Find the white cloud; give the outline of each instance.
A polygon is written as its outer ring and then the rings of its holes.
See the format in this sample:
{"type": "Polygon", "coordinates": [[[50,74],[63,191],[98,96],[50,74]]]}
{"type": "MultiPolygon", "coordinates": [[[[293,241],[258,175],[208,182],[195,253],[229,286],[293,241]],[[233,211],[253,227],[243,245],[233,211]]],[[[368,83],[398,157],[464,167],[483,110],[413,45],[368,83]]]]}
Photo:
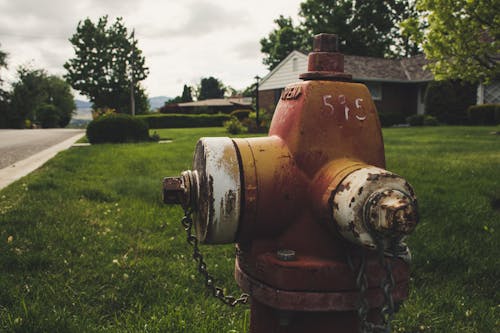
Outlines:
{"type": "Polygon", "coordinates": [[[88,17],[94,21],[103,15],[109,15],[111,22],[120,15],[129,29],[135,29],[139,44],[145,55],[147,65],[150,69],[150,75],[143,83],[150,96],[162,95],[173,96],[181,93],[183,84],[198,84],[200,77],[215,76],[227,84],[240,90],[252,83],[256,74],[263,76],[268,72],[262,62],[259,40],[264,37],[275,27],[273,20],[281,14],[296,17],[301,0],[256,0],[252,1],[232,0],[180,0],[173,2],[163,2],[151,0],[81,0],[77,2],[69,2],[65,0],[0,0],[0,49],[8,53],[9,71],[1,74],[7,80],[13,80],[16,67],[32,61],[35,67],[46,69],[50,74],[64,74],[63,64],[73,55],[72,46],[68,40],[75,31],[78,22],[88,17]]]}

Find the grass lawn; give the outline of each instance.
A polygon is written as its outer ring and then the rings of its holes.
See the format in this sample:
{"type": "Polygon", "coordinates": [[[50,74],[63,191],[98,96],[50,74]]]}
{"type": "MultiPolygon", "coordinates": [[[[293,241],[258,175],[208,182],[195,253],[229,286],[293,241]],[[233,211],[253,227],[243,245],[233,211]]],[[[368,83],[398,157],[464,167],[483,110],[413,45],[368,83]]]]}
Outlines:
{"type": "MultiPolygon", "coordinates": [[[[195,143],[200,136],[227,136],[222,128],[156,130],[162,139],[173,139],[172,143],[101,145],[72,148],[60,154],[39,170],[0,191],[0,332],[244,332],[248,331],[249,311],[247,306],[231,309],[208,296],[194,266],[180,221],[182,214],[180,207],[167,207],[160,202],[161,178],[190,168],[195,143]]],[[[395,332],[500,332],[500,136],[489,134],[500,127],[435,127],[384,129],[388,169],[404,176],[415,188],[419,197],[421,223],[408,241],[413,254],[411,295],[395,318],[395,332]]],[[[202,246],[210,269],[222,284],[236,294],[238,289],[233,279],[234,246],[202,246]]]]}

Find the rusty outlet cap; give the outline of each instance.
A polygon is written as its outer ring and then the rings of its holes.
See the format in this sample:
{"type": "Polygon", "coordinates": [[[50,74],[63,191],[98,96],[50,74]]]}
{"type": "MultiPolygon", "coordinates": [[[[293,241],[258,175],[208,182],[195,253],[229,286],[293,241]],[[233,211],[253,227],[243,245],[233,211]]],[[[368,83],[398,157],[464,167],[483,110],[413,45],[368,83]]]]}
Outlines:
{"type": "Polygon", "coordinates": [[[401,191],[392,189],[374,192],[367,201],[365,208],[365,222],[370,228],[384,236],[399,237],[409,235],[416,227],[418,220],[417,210],[413,200],[401,191]]]}
{"type": "Polygon", "coordinates": [[[175,177],[165,177],[163,180],[163,202],[166,204],[180,204],[183,208],[187,208],[193,204],[197,201],[197,193],[196,189],[197,183],[197,175],[196,171],[187,170],[182,172],[181,176],[175,177]]]}
{"type": "Polygon", "coordinates": [[[163,180],[163,202],[166,204],[180,204],[185,201],[185,197],[187,193],[187,188],[186,190],[182,175],[179,177],[165,177],[163,180]]]}
{"type": "Polygon", "coordinates": [[[386,170],[373,166],[367,166],[354,171],[347,175],[337,187],[333,194],[331,205],[333,212],[333,220],[340,234],[348,240],[356,244],[360,244],[374,250],[382,240],[384,248],[389,248],[394,240],[402,240],[415,229],[418,222],[417,199],[413,189],[409,183],[403,178],[386,170]]]}

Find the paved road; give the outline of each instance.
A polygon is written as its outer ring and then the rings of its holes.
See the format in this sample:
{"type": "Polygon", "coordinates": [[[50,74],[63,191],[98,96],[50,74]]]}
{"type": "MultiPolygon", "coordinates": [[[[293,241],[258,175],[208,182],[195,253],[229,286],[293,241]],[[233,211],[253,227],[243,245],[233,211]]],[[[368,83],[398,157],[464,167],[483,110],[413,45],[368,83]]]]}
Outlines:
{"type": "Polygon", "coordinates": [[[53,157],[60,151],[68,148],[85,133],[83,130],[66,129],[49,129],[45,130],[0,130],[0,189],[5,187],[40,167],[47,161],[53,157]]]}
{"type": "Polygon", "coordinates": [[[8,130],[0,130],[0,169],[5,168],[17,162],[25,159],[48,148],[83,132],[83,130],[73,129],[44,129],[22,130],[8,130]]]}

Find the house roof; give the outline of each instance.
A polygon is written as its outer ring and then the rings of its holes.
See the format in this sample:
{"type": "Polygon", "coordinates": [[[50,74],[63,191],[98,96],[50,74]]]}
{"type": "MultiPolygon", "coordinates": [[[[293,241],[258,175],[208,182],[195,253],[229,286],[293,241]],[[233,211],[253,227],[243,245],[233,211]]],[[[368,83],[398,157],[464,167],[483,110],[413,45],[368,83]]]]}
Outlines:
{"type": "Polygon", "coordinates": [[[208,99],[199,101],[182,103],[178,103],[178,107],[210,107],[233,106],[251,106],[251,99],[245,98],[222,98],[220,99],[208,99]]]}
{"type": "MultiPolygon", "coordinates": [[[[398,59],[389,59],[359,56],[349,55],[344,55],[344,72],[351,74],[354,81],[374,81],[397,82],[425,82],[433,80],[433,76],[429,70],[425,69],[427,61],[423,55],[418,55],[410,58],[398,59]]],[[[264,90],[280,88],[284,87],[288,84],[295,82],[299,80],[298,75],[307,71],[307,55],[298,51],[293,51],[268,74],[262,80],[258,90],[264,90]],[[295,74],[292,71],[291,61],[296,61],[300,68],[295,74]]]]}

